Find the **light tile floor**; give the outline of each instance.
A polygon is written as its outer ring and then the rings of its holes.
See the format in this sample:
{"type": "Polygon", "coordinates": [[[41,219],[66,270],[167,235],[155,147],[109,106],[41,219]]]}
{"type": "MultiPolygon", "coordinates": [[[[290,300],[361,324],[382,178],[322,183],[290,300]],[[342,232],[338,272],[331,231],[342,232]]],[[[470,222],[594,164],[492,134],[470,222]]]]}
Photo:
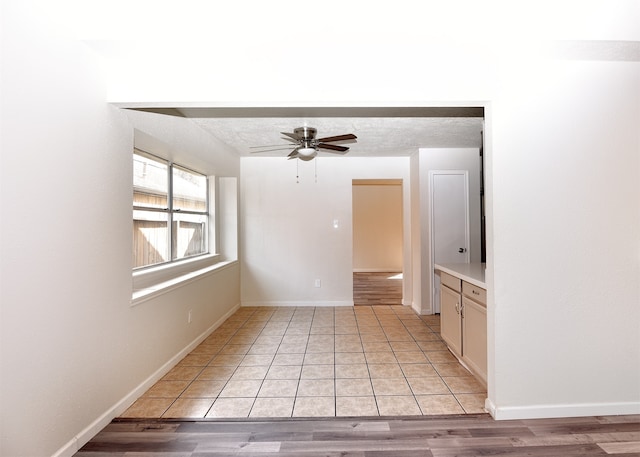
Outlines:
{"type": "Polygon", "coordinates": [[[457,414],[482,412],[487,390],[450,354],[440,338],[439,316],[419,316],[408,306],[382,306],[275,308],[241,308],[131,406],[121,417],[152,418],[205,418],[371,416],[457,414]]]}

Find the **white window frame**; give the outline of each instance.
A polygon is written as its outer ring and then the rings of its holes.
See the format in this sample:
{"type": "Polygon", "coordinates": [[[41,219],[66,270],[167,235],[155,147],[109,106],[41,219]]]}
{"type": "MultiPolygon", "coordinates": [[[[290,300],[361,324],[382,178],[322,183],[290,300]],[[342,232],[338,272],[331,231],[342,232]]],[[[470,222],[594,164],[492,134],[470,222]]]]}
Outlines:
{"type": "Polygon", "coordinates": [[[167,238],[168,250],[168,259],[163,262],[134,267],[134,270],[147,268],[151,268],[170,263],[175,263],[184,261],[188,259],[210,254],[210,227],[212,219],[210,209],[210,200],[211,194],[209,188],[209,177],[204,174],[169,160],[164,159],[146,151],[134,147],[134,156],[148,157],[150,159],[163,164],[167,167],[167,206],[164,208],[155,208],[151,206],[139,205],[133,204],[133,211],[144,211],[158,214],[166,214],[168,217],[168,234],[167,238]],[[203,234],[205,238],[206,251],[186,257],[173,259],[176,248],[174,244],[174,215],[185,214],[205,216],[206,220],[206,229],[203,234]],[[179,208],[174,208],[174,183],[173,176],[174,169],[180,169],[192,174],[204,177],[206,181],[206,199],[204,211],[187,210],[179,208]]]}
{"type": "MultiPolygon", "coordinates": [[[[207,178],[207,230],[205,235],[207,239],[207,248],[208,252],[174,260],[173,259],[157,264],[132,268],[132,306],[192,281],[201,276],[217,269],[224,267],[227,263],[220,263],[220,255],[211,251],[217,247],[215,230],[216,220],[214,212],[215,206],[215,177],[206,175],[138,148],[134,148],[134,154],[147,155],[168,165],[168,175],[172,176],[172,169],[174,165],[180,168],[200,174],[207,178]]],[[[172,184],[169,180],[169,208],[163,212],[171,214],[172,208],[172,184]]],[[[179,211],[175,214],[184,214],[188,211],[179,211]]],[[[169,221],[169,229],[171,230],[171,221],[169,221]]]]}

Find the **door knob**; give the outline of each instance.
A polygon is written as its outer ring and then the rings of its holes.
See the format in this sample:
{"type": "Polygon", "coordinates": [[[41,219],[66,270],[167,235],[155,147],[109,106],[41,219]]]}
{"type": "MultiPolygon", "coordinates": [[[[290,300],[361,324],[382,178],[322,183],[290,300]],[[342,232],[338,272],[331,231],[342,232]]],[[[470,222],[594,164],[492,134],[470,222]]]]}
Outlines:
{"type": "Polygon", "coordinates": [[[459,248],[458,252],[461,253],[462,253],[466,252],[466,248],[459,248]]]}

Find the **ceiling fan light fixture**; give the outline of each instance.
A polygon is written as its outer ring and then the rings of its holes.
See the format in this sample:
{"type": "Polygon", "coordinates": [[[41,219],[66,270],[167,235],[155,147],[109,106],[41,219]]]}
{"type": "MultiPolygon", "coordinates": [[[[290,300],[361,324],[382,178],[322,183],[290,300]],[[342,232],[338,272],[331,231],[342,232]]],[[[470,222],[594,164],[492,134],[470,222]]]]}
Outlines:
{"type": "Polygon", "coordinates": [[[315,148],[313,147],[302,147],[297,149],[297,153],[299,156],[308,157],[310,158],[315,156],[317,152],[315,148]]]}

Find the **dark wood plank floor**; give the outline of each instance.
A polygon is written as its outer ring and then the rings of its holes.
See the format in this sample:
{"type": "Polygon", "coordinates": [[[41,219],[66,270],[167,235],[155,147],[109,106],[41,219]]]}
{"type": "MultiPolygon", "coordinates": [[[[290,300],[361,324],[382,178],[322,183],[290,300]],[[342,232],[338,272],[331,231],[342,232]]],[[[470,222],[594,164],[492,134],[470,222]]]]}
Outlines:
{"type": "Polygon", "coordinates": [[[354,305],[402,305],[402,288],[403,280],[393,278],[400,274],[396,272],[353,272],[353,281],[354,305]]]}
{"type": "Polygon", "coordinates": [[[423,417],[304,419],[246,420],[202,420],[196,421],[164,420],[115,420],[76,453],[76,457],[126,457],[130,456],[199,457],[243,456],[266,457],[339,457],[453,457],[484,456],[533,457],[598,456],[615,455],[619,457],[640,456],[640,416],[617,416],[530,420],[494,421],[488,414],[423,417]]]}

